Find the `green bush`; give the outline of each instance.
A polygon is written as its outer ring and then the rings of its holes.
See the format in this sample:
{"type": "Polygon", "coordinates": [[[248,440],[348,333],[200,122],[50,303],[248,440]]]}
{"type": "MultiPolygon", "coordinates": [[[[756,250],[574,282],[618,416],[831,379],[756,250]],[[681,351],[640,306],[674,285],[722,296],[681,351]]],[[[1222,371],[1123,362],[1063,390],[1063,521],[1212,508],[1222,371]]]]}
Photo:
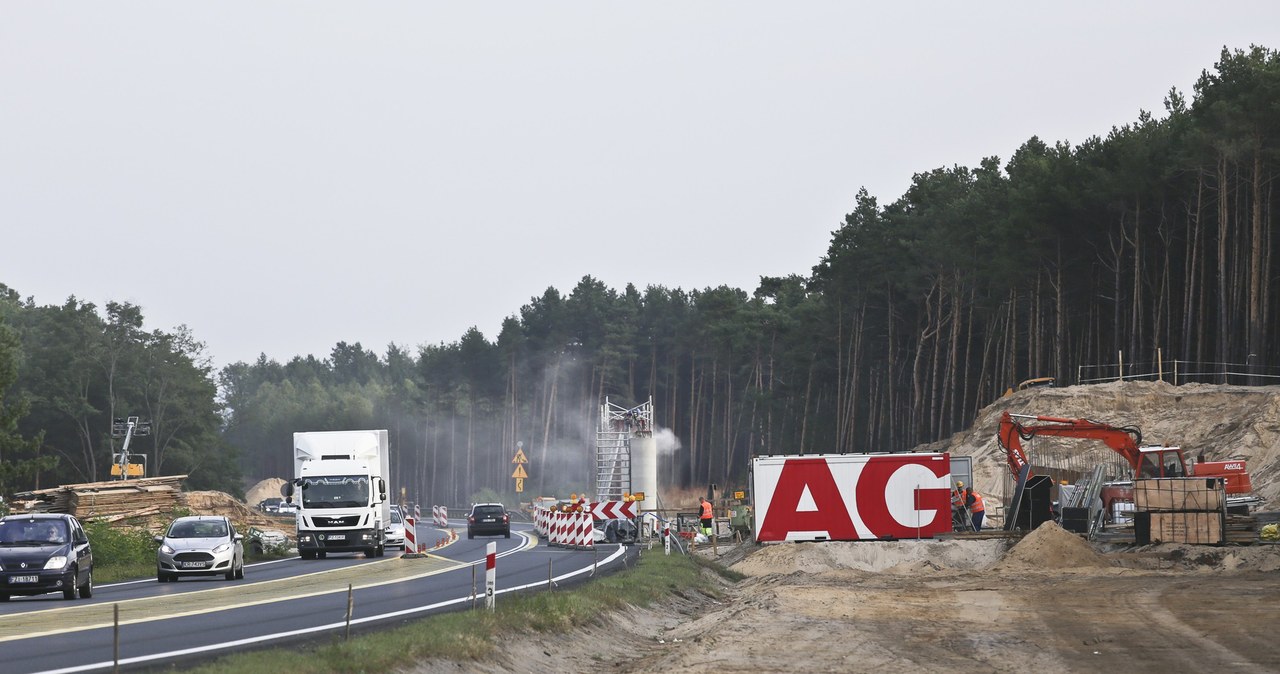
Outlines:
{"type": "Polygon", "coordinates": [[[143,529],[114,529],[105,521],[89,521],[84,524],[94,554],[95,579],[102,583],[148,576],[154,573],[156,564],[156,551],[158,546],[151,533],[143,529]]]}

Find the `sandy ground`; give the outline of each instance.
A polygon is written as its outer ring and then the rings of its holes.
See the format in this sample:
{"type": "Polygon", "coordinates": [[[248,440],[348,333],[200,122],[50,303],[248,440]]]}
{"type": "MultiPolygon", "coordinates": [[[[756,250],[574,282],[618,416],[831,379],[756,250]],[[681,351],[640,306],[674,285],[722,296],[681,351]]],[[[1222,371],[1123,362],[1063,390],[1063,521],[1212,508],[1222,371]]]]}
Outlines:
{"type": "Polygon", "coordinates": [[[1136,671],[1280,671],[1280,545],[1228,547],[1162,545],[1107,551],[1048,523],[1012,546],[1005,540],[973,540],[787,544],[720,549],[721,561],[748,578],[738,583],[725,582],[720,600],[699,594],[603,617],[597,624],[567,635],[514,634],[493,661],[478,662],[433,661],[411,671],[544,672],[891,672],[960,670],[1005,672],[1136,671]]]}

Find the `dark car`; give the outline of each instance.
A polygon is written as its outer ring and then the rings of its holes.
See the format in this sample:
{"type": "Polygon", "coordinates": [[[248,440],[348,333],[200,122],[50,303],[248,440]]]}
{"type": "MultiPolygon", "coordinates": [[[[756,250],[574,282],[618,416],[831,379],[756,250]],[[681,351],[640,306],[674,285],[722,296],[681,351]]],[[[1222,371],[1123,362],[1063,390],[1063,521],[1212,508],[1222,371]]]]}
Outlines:
{"type": "Polygon", "coordinates": [[[502,535],[510,539],[510,521],[504,505],[500,503],[490,503],[486,504],[474,504],[467,520],[467,533],[469,540],[476,535],[502,535]]]}
{"type": "Polygon", "coordinates": [[[93,557],[88,538],[81,524],[74,516],[66,514],[24,514],[0,518],[0,601],[7,601],[14,595],[36,595],[61,591],[65,599],[90,598],[93,592],[93,557]]]}

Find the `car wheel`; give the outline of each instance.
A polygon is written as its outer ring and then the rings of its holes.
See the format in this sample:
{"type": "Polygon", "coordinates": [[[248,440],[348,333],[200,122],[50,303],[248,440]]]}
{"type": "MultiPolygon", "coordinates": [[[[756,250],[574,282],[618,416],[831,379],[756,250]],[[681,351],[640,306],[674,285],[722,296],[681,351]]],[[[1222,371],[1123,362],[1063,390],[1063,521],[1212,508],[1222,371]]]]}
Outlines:
{"type": "Polygon", "coordinates": [[[90,569],[87,576],[85,584],[79,587],[79,593],[81,598],[86,599],[92,597],[93,593],[93,574],[92,569],[90,569]]]}
{"type": "Polygon", "coordinates": [[[231,569],[224,574],[224,580],[231,581],[236,579],[236,573],[233,559],[233,563],[231,569]]]}
{"type": "Polygon", "coordinates": [[[469,529],[467,535],[468,539],[474,539],[474,535],[472,531],[470,530],[469,529]]]}
{"type": "Polygon", "coordinates": [[[63,590],[63,598],[66,600],[73,600],[77,598],[79,587],[77,583],[78,577],[78,570],[73,568],[69,576],[69,579],[63,590]]]}
{"type": "Polygon", "coordinates": [[[237,575],[237,579],[244,579],[245,573],[244,564],[242,563],[238,570],[237,575]]]}
{"type": "Polygon", "coordinates": [[[511,531],[507,530],[504,535],[505,538],[509,539],[511,536],[510,532],[511,531]]]}

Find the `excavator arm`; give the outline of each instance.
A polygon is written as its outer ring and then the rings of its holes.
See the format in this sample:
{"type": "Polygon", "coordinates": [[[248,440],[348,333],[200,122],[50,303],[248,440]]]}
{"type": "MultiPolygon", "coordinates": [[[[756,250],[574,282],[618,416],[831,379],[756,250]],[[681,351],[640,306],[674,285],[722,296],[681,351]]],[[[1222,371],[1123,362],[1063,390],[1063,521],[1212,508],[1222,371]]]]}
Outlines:
{"type": "Polygon", "coordinates": [[[1005,410],[1001,417],[998,439],[1000,446],[1005,450],[1007,463],[1015,478],[1029,462],[1026,454],[1022,447],[1022,442],[1038,436],[1081,438],[1099,440],[1124,457],[1135,473],[1139,471],[1142,459],[1140,449],[1142,436],[1140,430],[1134,427],[1120,427],[1084,419],[1071,419],[1032,415],[1015,415],[1005,410]],[[1034,424],[1024,423],[1032,420],[1034,424]]]}

